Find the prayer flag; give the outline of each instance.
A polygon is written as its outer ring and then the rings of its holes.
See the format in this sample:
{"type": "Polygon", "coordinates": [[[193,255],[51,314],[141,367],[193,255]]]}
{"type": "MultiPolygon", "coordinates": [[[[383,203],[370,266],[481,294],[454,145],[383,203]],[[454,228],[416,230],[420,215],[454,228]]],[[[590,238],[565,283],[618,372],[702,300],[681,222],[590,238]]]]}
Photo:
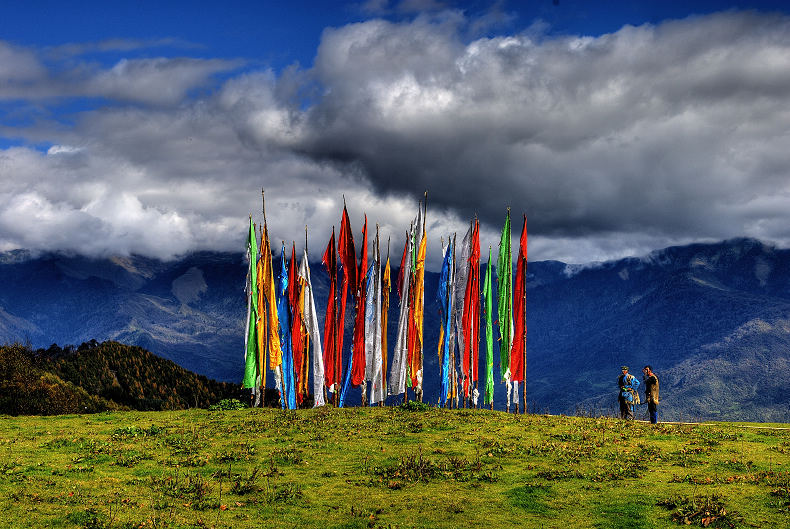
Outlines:
{"type": "Polygon", "coordinates": [[[293,359],[291,337],[291,328],[290,324],[291,318],[290,309],[288,299],[288,269],[285,257],[285,247],[283,243],[281,253],[281,264],[279,281],[278,311],[280,326],[280,341],[282,345],[282,404],[283,408],[292,409],[296,408],[293,359]]]}
{"type": "MultiPolygon", "coordinates": [[[[303,309],[305,329],[312,347],[313,386],[314,404],[314,408],[325,405],[323,392],[324,378],[324,364],[322,354],[321,340],[316,305],[315,303],[308,258],[307,248],[305,247],[299,270],[300,279],[304,286],[303,297],[304,304],[303,309]]],[[[305,385],[307,381],[307,377],[305,375],[305,385]]]]}
{"type": "Polygon", "coordinates": [[[525,373],[526,333],[526,289],[525,278],[527,262],[527,220],[525,215],[520,241],[515,284],[513,317],[514,323],[514,331],[510,362],[511,378],[514,382],[523,382],[525,373]]]}
{"type": "Polygon", "coordinates": [[[248,305],[245,347],[245,368],[242,386],[245,388],[251,388],[255,387],[256,381],[256,363],[258,359],[256,333],[256,326],[258,311],[257,286],[257,246],[255,226],[250,215],[249,234],[247,248],[247,255],[249,263],[249,267],[246,286],[248,305]]]}
{"type": "Polygon", "coordinates": [[[373,251],[372,267],[367,271],[365,306],[365,378],[370,384],[370,403],[375,404],[383,401],[386,396],[383,383],[382,368],[382,288],[379,232],[377,226],[376,238],[373,251]]]}
{"type": "MultiPolygon", "coordinates": [[[[388,320],[389,300],[391,288],[391,275],[389,255],[389,249],[386,263],[383,274],[381,287],[382,295],[381,321],[382,361],[382,388],[386,388],[387,384],[388,350],[387,349],[387,332],[388,320]]],[[[384,396],[387,396],[385,391],[384,396]]]]}
{"type": "Polygon", "coordinates": [[[497,264],[498,288],[498,324],[500,336],[500,364],[501,376],[507,383],[509,388],[510,378],[510,351],[512,343],[512,267],[511,244],[510,210],[508,209],[504,227],[501,234],[497,264]]]}
{"type": "Polygon", "coordinates": [[[397,335],[392,360],[392,365],[388,383],[388,395],[400,395],[406,391],[406,380],[408,356],[408,333],[410,309],[410,305],[411,257],[413,250],[413,239],[414,223],[412,223],[406,237],[399,279],[402,278],[399,290],[400,304],[397,335]]]}
{"type": "Polygon", "coordinates": [[[322,259],[322,263],[325,267],[329,276],[329,290],[327,303],[327,307],[325,313],[324,336],[324,345],[323,349],[324,357],[324,365],[325,371],[324,375],[326,387],[332,389],[332,386],[337,383],[335,364],[336,360],[336,343],[337,327],[336,318],[337,296],[337,273],[334,226],[333,231],[322,259]]]}
{"type": "Polygon", "coordinates": [[[450,333],[452,318],[452,291],[453,247],[452,243],[448,238],[448,243],[444,249],[444,256],[437,295],[437,299],[439,303],[441,318],[440,336],[438,348],[440,363],[440,387],[441,391],[439,405],[444,406],[448,399],[450,380],[449,374],[450,364],[450,333]]]}
{"type": "Polygon", "coordinates": [[[492,283],[491,248],[489,248],[489,253],[486,274],[483,289],[485,318],[486,340],[486,381],[484,402],[488,405],[493,404],[494,386],[493,363],[493,336],[492,313],[492,283]]]}

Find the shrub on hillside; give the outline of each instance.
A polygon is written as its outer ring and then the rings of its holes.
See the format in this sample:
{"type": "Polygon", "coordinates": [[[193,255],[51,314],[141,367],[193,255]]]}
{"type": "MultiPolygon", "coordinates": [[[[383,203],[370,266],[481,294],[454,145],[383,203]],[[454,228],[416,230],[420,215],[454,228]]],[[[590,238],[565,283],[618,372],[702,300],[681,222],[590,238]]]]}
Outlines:
{"type": "Polygon", "coordinates": [[[90,394],[83,389],[35,366],[33,353],[30,348],[19,344],[0,346],[0,413],[12,415],[48,415],[72,413],[90,413],[120,408],[115,404],[90,394]]]}
{"type": "Polygon", "coordinates": [[[237,399],[224,399],[208,407],[210,411],[236,410],[243,409],[249,407],[237,399]]]}

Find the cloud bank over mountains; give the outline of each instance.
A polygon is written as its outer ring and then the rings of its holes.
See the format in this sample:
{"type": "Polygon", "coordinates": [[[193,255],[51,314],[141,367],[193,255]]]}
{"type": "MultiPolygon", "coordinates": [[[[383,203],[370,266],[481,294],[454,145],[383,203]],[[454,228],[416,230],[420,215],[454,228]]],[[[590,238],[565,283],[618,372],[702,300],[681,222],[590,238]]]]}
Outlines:
{"type": "Polygon", "coordinates": [[[125,40],[39,49],[0,42],[0,219],[0,249],[60,250],[95,255],[136,253],[165,259],[194,250],[243,250],[248,213],[260,220],[260,189],[265,187],[270,235],[274,241],[304,241],[304,225],[310,227],[310,253],[317,259],[340,216],[345,195],[354,229],[360,230],[365,212],[398,254],[419,198],[428,189],[429,261],[438,267],[441,237],[464,232],[474,214],[482,220],[481,243],[496,246],[507,206],[519,227],[522,212],[529,217],[530,257],[578,263],[641,254],[672,244],[750,236],[790,247],[790,20],[786,16],[734,11],[634,27],[599,36],[549,36],[536,25],[521,33],[469,39],[470,28],[479,22],[454,11],[441,11],[397,23],[376,19],[325,30],[313,64],[272,71],[245,59],[179,58],[180,43],[168,40],[137,42],[125,40]],[[136,52],[109,65],[94,57],[106,49],[136,52]],[[147,48],[168,55],[138,57],[147,48]]]}

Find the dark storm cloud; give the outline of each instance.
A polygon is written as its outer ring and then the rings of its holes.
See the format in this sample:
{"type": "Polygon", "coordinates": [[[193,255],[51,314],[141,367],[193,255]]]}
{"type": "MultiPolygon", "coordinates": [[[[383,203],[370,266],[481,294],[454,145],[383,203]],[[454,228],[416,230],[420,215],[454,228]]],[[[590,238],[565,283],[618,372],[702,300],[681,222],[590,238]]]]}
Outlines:
{"type": "MultiPolygon", "coordinates": [[[[492,225],[500,222],[505,205],[527,212],[533,234],[574,237],[605,233],[653,233],[671,237],[724,237],[756,227],[737,211],[752,200],[778,192],[786,198],[790,154],[785,146],[790,120],[786,103],[790,94],[790,26],[787,19],[748,13],[728,13],[649,26],[631,27],[597,38],[572,37],[537,39],[519,35],[460,43],[456,21],[419,18],[410,25],[373,21],[326,32],[316,60],[315,72],[327,95],[310,112],[304,150],[317,159],[359,164],[378,192],[417,195],[429,188],[434,202],[455,210],[462,218],[478,213],[492,225]]],[[[754,235],[788,239],[787,229],[754,235]]]]}
{"type": "MultiPolygon", "coordinates": [[[[496,246],[507,206],[513,209],[515,232],[522,212],[529,216],[531,258],[579,262],[642,254],[667,245],[747,235],[790,246],[790,107],[790,23],[786,17],[733,12],[623,29],[600,37],[543,37],[535,26],[523,34],[469,40],[470,28],[479,23],[456,11],[435,11],[401,23],[376,20],[325,30],[312,68],[291,67],[282,72],[238,70],[239,61],[168,58],[126,59],[104,67],[80,59],[78,44],[55,69],[51,53],[0,43],[0,104],[37,109],[66,98],[98,97],[113,103],[75,112],[66,123],[44,112],[20,125],[0,124],[0,135],[50,147],[11,146],[0,149],[0,249],[58,247],[89,254],[140,253],[166,258],[195,249],[240,250],[250,212],[260,220],[260,188],[266,188],[269,229],[275,243],[304,240],[304,225],[310,225],[311,255],[318,256],[340,215],[344,195],[356,230],[361,228],[364,212],[398,248],[424,190],[429,190],[429,263],[438,267],[440,238],[464,230],[475,213],[483,220],[481,243],[496,246]]],[[[376,2],[368,9],[404,9],[417,4],[376,2]]],[[[116,49],[136,43],[103,43],[116,49]]]]}

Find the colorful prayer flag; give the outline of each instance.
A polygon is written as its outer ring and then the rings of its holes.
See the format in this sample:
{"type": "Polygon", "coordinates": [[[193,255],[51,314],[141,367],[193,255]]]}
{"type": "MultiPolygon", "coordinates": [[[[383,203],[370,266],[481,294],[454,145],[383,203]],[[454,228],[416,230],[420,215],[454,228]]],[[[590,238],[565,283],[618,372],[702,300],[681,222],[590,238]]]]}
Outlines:
{"type": "Polygon", "coordinates": [[[485,319],[486,339],[486,381],[484,402],[487,406],[493,403],[494,387],[493,362],[493,349],[492,298],[492,283],[491,248],[489,248],[489,253],[486,274],[483,289],[485,319]]]}

